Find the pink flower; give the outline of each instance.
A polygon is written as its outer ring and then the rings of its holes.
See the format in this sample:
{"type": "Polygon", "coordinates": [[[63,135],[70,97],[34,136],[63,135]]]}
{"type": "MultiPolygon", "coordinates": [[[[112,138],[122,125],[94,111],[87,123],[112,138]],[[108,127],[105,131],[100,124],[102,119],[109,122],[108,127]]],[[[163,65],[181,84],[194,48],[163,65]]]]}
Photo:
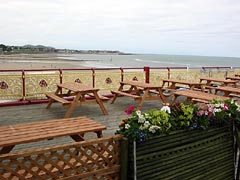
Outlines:
{"type": "Polygon", "coordinates": [[[132,114],[133,110],[134,112],[135,107],[134,106],[130,106],[126,111],[125,109],[125,113],[128,115],[132,114]]]}
{"type": "Polygon", "coordinates": [[[197,113],[198,116],[201,116],[205,114],[205,111],[201,110],[200,109],[197,113]]]}
{"type": "Polygon", "coordinates": [[[227,111],[229,110],[229,105],[228,104],[224,104],[224,110],[227,111]]]}

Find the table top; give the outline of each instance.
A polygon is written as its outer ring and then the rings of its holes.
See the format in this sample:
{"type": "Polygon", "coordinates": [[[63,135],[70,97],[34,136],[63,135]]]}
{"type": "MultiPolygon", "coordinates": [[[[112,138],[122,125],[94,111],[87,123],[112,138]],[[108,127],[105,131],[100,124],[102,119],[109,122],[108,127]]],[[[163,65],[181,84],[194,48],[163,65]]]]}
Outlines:
{"type": "Polygon", "coordinates": [[[59,87],[70,90],[71,91],[76,92],[80,92],[78,91],[82,92],[86,92],[97,91],[100,89],[96,88],[89,87],[81,83],[73,82],[68,82],[66,83],[58,84],[58,88],[59,87]]]}
{"type": "Polygon", "coordinates": [[[226,79],[222,79],[210,78],[206,77],[202,77],[198,79],[200,79],[201,82],[203,80],[216,82],[231,83],[235,83],[238,81],[226,79]]]}
{"type": "Polygon", "coordinates": [[[240,80],[240,76],[235,76],[233,77],[226,77],[226,79],[237,80],[239,81],[240,80]]]}
{"type": "Polygon", "coordinates": [[[184,96],[188,97],[193,98],[201,99],[210,101],[215,99],[222,100],[227,100],[230,98],[226,97],[217,95],[208,93],[206,93],[199,91],[189,90],[185,90],[183,91],[178,91],[174,92],[174,95],[184,96]]]}
{"type": "Polygon", "coordinates": [[[136,86],[142,88],[161,88],[161,85],[155,85],[148,83],[136,81],[121,81],[120,84],[129,85],[136,86]]]}
{"type": "Polygon", "coordinates": [[[235,92],[240,93],[240,88],[233,87],[229,86],[223,86],[219,87],[216,87],[217,90],[227,91],[231,92],[235,92]]]}
{"type": "Polygon", "coordinates": [[[20,124],[4,126],[0,126],[0,147],[7,146],[15,145],[25,143],[34,142],[42,140],[54,138],[58,137],[67,136],[78,134],[82,134],[88,132],[93,132],[93,130],[98,131],[106,129],[106,127],[99,123],[88,118],[84,117],[76,117],[78,118],[73,118],[53,120],[41,121],[29,123],[20,124]]]}
{"type": "Polygon", "coordinates": [[[183,84],[190,85],[198,85],[202,83],[197,82],[190,82],[186,80],[171,79],[164,79],[161,81],[166,82],[170,82],[183,84]]]}

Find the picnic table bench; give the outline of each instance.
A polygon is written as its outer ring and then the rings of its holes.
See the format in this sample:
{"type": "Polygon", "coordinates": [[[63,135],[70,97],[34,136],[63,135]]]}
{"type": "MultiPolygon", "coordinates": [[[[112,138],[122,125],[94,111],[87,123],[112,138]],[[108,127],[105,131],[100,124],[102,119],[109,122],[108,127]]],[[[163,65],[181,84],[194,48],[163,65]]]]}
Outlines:
{"type": "Polygon", "coordinates": [[[110,99],[108,98],[98,94],[99,89],[95,88],[89,87],[81,83],[71,82],[67,83],[57,84],[57,90],[53,93],[46,93],[46,96],[50,98],[50,100],[46,108],[50,108],[53,102],[58,102],[62,104],[64,106],[68,106],[68,110],[65,115],[64,118],[69,118],[71,115],[76,106],[82,106],[80,105],[88,104],[97,103],[100,107],[104,115],[108,115],[108,113],[103,104],[103,102],[106,102],[110,99]],[[89,100],[86,98],[91,98],[95,100],[89,100]],[[63,93],[64,89],[68,93],[63,93]],[[72,96],[72,100],[67,100],[71,98],[72,96]]]}
{"type": "Polygon", "coordinates": [[[240,80],[240,76],[235,76],[231,77],[229,76],[227,77],[226,78],[226,79],[235,80],[239,82],[240,80]]]}
{"type": "Polygon", "coordinates": [[[120,86],[117,91],[112,90],[111,92],[114,96],[111,103],[113,104],[117,98],[117,97],[121,96],[125,96],[130,97],[135,99],[133,100],[138,100],[139,102],[139,104],[137,108],[139,110],[141,109],[145,100],[162,100],[163,103],[166,103],[166,98],[164,94],[163,95],[162,87],[158,85],[153,85],[148,83],[136,81],[121,81],[120,84],[120,86]],[[127,85],[128,89],[125,88],[127,85]]]}
{"type": "Polygon", "coordinates": [[[174,91],[178,89],[179,88],[187,88],[192,90],[195,89],[201,89],[201,86],[202,84],[198,82],[192,82],[184,80],[172,79],[162,79],[163,82],[162,87],[164,88],[166,85],[167,83],[167,89],[170,90],[174,90],[174,91]]]}
{"type": "Polygon", "coordinates": [[[191,90],[186,90],[184,91],[176,91],[173,93],[174,97],[173,96],[172,104],[176,102],[176,100],[179,96],[183,96],[187,97],[187,101],[198,102],[208,102],[216,99],[217,100],[227,100],[231,98],[226,97],[213,94],[203,92],[199,91],[191,90]]]}
{"type": "Polygon", "coordinates": [[[200,83],[206,82],[205,83],[205,85],[208,86],[214,86],[212,85],[218,86],[223,86],[221,85],[226,86],[227,86],[231,85],[236,86],[237,81],[236,80],[224,79],[209,78],[207,77],[200,77],[202,78],[198,78],[200,79],[200,83]]]}
{"type": "Polygon", "coordinates": [[[220,79],[205,77],[201,77],[199,82],[204,84],[202,86],[202,91],[209,91],[209,92],[214,94],[214,90],[215,92],[216,94],[216,87],[225,86],[232,86],[236,87],[237,80],[236,82],[236,80],[224,79],[220,79]],[[204,82],[206,83],[202,83],[204,82]]]}
{"type": "Polygon", "coordinates": [[[84,134],[89,132],[93,132],[97,134],[97,137],[102,137],[102,131],[106,129],[105,126],[89,118],[85,117],[79,117],[75,118],[59,119],[53,120],[41,121],[29,123],[15,124],[17,125],[0,126],[0,154],[9,153],[13,149],[15,145],[45,140],[53,139],[58,137],[69,136],[76,141],[80,141],[84,140],[84,134]]]}
{"type": "Polygon", "coordinates": [[[223,92],[225,97],[233,97],[240,98],[240,88],[233,87],[227,86],[223,86],[221,87],[217,87],[216,90],[216,94],[220,91],[222,91],[223,92]]]}

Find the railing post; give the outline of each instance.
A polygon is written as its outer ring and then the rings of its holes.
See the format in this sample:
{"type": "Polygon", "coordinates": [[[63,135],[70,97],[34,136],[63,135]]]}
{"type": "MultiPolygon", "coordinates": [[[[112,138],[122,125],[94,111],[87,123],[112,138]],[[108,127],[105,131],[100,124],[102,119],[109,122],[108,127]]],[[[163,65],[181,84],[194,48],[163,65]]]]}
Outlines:
{"type": "Polygon", "coordinates": [[[93,67],[92,69],[92,83],[93,89],[95,86],[95,71],[93,67]]]}
{"type": "Polygon", "coordinates": [[[170,69],[171,68],[167,67],[168,73],[168,79],[170,79],[171,78],[171,74],[170,69]]]}
{"type": "Polygon", "coordinates": [[[150,67],[144,67],[145,75],[145,81],[146,83],[150,83],[150,67]]]}
{"type": "Polygon", "coordinates": [[[23,87],[22,96],[22,97],[23,102],[26,98],[26,91],[25,78],[25,72],[26,71],[22,70],[22,84],[23,82],[22,89],[23,87]]]}
{"type": "Polygon", "coordinates": [[[59,73],[60,81],[59,79],[60,83],[64,82],[62,81],[63,77],[63,74],[62,69],[59,69],[59,71],[60,75],[59,73]]]}
{"type": "Polygon", "coordinates": [[[124,76],[123,69],[124,68],[120,67],[121,73],[121,81],[125,80],[124,79],[124,76]]]}

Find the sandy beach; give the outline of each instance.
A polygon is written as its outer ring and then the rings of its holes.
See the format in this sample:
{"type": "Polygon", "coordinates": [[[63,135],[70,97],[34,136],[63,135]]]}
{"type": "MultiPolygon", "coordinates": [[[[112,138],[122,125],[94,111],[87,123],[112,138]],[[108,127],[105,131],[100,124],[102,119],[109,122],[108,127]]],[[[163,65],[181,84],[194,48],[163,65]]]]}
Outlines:
{"type": "Polygon", "coordinates": [[[4,55],[0,55],[0,70],[12,70],[31,69],[57,69],[62,68],[60,69],[67,68],[87,68],[82,66],[81,65],[81,61],[79,60],[74,60],[68,59],[68,56],[63,56],[67,58],[58,58],[57,54],[52,53],[50,54],[24,54],[4,55]]]}

